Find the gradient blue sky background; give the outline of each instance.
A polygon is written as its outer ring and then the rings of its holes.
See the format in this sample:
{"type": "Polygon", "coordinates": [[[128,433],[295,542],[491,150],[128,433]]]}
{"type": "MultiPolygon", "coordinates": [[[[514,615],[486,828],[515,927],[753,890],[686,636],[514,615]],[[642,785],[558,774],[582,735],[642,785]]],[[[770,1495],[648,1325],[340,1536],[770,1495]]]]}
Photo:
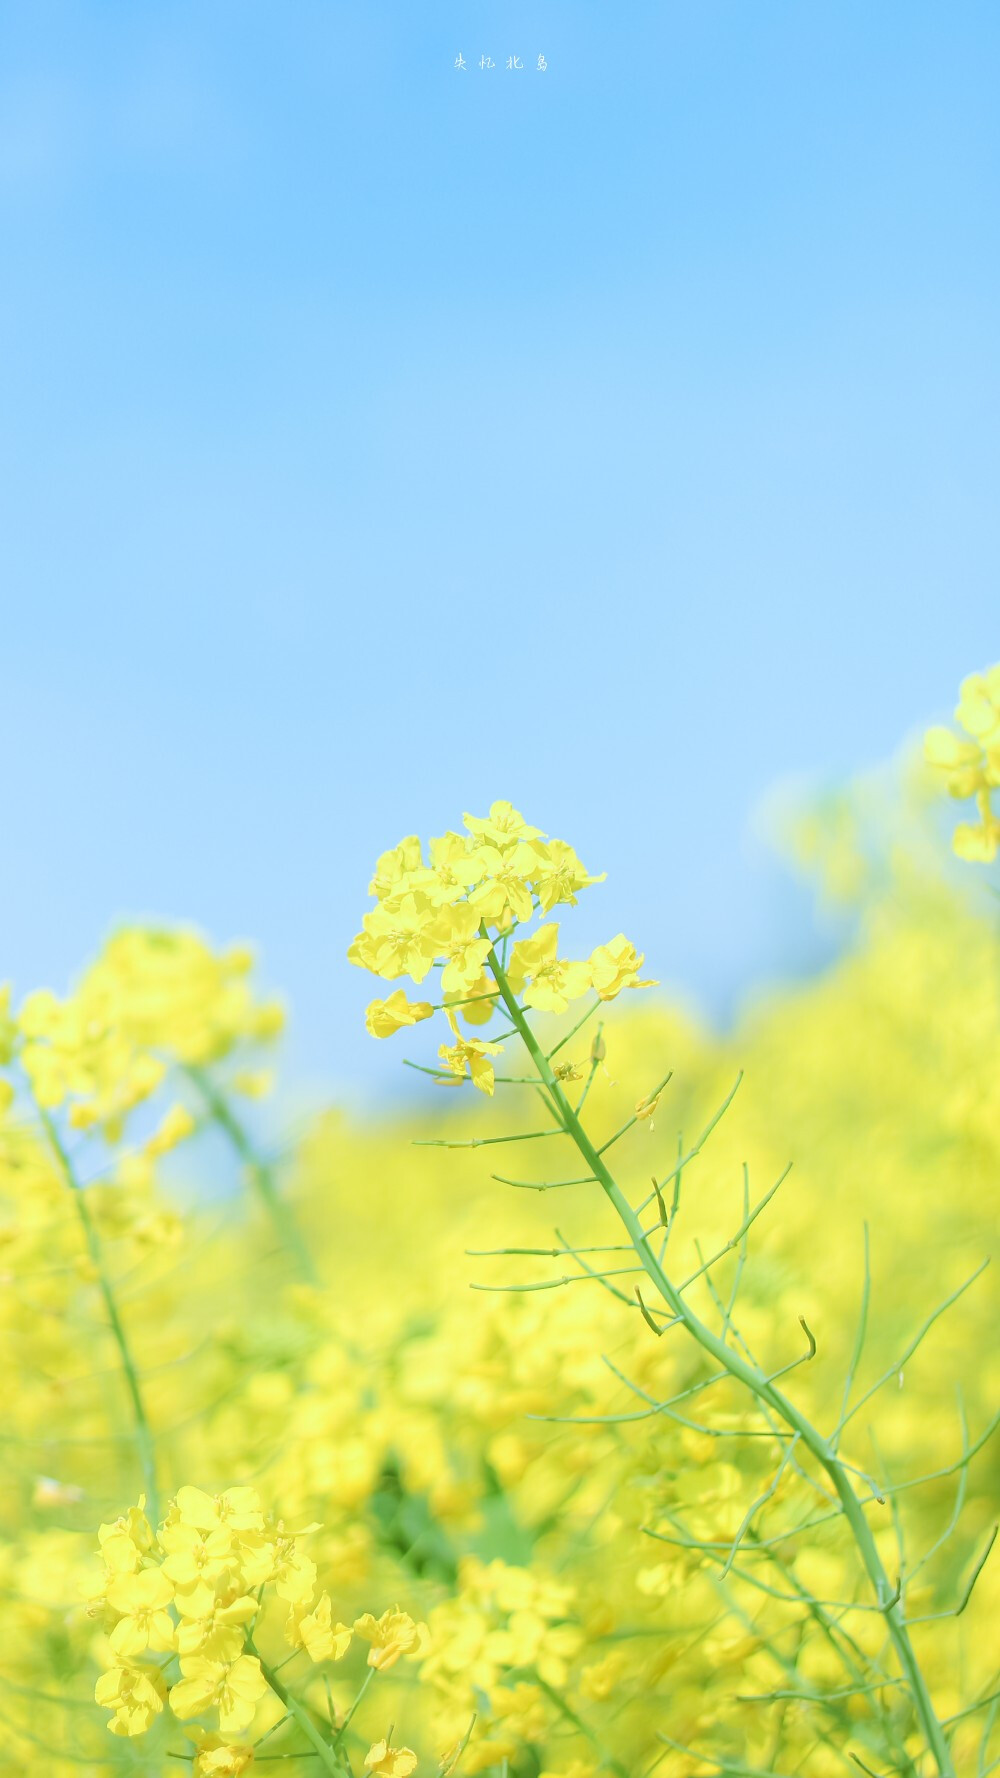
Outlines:
{"type": "Polygon", "coordinates": [[[659,975],[721,1015],[752,982],[806,968],[822,947],[807,908],[754,839],[754,811],[773,782],[795,772],[825,782],[884,755],[925,719],[947,714],[960,675],[998,657],[999,11],[993,0],[571,0],[125,0],[86,4],[7,0],[0,10],[0,550],[5,748],[0,973],[60,988],[117,914],[188,916],[219,937],[253,935],[296,1010],[295,1061],[312,1079],[388,1087],[398,1072],[359,1027],[369,984],[343,962],[375,853],[410,829],[437,831],[504,794],[610,876],[580,915],[581,944],[626,927],[659,975]]]}

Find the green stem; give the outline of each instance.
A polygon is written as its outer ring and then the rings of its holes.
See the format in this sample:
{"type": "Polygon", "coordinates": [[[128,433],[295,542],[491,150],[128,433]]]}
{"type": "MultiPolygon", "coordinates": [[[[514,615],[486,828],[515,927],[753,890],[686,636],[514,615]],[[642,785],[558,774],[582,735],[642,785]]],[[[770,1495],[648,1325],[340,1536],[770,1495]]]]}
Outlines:
{"type": "Polygon", "coordinates": [[[308,1710],[284,1685],[275,1671],[260,1656],[251,1638],[246,1645],[259,1660],[264,1678],[311,1744],[325,1769],[336,1778],[344,1778],[345,1767],[329,1743],[321,1733],[308,1710]]]}
{"type": "Polygon", "coordinates": [[[117,1346],[135,1423],[136,1439],[145,1486],[148,1516],[155,1526],[159,1516],[154,1439],[145,1410],[136,1366],[132,1356],[109,1275],[105,1266],[101,1240],[86,1201],[86,1192],[79,1182],[51,1114],[36,1103],[39,1117],[56,1160],[72,1195],[104,1303],[111,1332],[117,1346]]]}
{"type": "Polygon", "coordinates": [[[227,1137],[248,1174],[250,1181],[275,1229],[281,1243],[292,1255],[299,1270],[308,1282],[316,1283],[317,1275],[311,1257],[292,1214],[277,1188],[271,1168],[257,1155],[246,1131],[235,1115],[226,1098],[203,1069],[190,1064],[184,1071],[200,1095],[212,1118],[227,1137]]]}
{"type": "Polygon", "coordinates": [[[493,949],[487,960],[507,1009],[541,1079],[557,1105],[563,1126],[612,1204],[629,1235],[642,1266],[665,1303],[706,1353],[795,1431],[830,1480],[835,1489],[886,1623],[888,1632],[909,1688],[916,1713],[941,1778],[954,1778],[954,1769],[944,1732],[937,1717],[906,1626],[898,1589],[893,1588],[880,1558],[870,1526],[848,1476],[832,1447],[785,1395],[758,1367],[735,1351],[703,1323],[670,1280],[644,1234],[640,1220],[585,1131],[534,1036],[493,949]]]}
{"type": "Polygon", "coordinates": [[[376,1671],[374,1667],[368,1667],[358,1692],[334,1738],[333,1747],[339,1747],[367,1691],[376,1671]]]}

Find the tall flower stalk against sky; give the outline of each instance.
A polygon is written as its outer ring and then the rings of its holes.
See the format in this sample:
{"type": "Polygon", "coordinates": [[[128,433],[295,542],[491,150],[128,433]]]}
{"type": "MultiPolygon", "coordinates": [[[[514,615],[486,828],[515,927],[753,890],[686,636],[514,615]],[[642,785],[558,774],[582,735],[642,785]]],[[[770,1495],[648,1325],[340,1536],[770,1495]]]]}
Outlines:
{"type": "MultiPolygon", "coordinates": [[[[622,1127],[602,1138],[589,1129],[583,1110],[605,1047],[600,1026],[587,1058],[577,1053],[577,1038],[599,1009],[622,993],[652,985],[641,976],[644,959],[621,932],[582,961],[560,956],[558,924],[548,916],[595,882],[570,846],[547,838],[507,802],[494,802],[487,817],[465,816],[465,830],[431,842],[427,862],[415,835],[380,857],[369,891],[377,900],[348,952],[352,961],[393,982],[406,975],[419,985],[440,968],[438,995],[411,1001],[400,988],[368,1007],[367,1028],[379,1038],[444,1013],[451,1037],[438,1048],[438,1067],[414,1063],[443,1084],[469,1083],[490,1098],[498,1086],[531,1087],[546,1116],[542,1127],[516,1133],[437,1141],[441,1148],[554,1141],[571,1146],[582,1169],[569,1178],[501,1180],[541,1191],[591,1187],[605,1195],[626,1239],[604,1249],[613,1263],[595,1260],[560,1235],[558,1249],[516,1249],[526,1255],[562,1251],[579,1272],[645,1321],[652,1340],[682,1328],[712,1367],[710,1374],[671,1400],[657,1401],[617,1372],[644,1405],[626,1415],[606,1415],[608,1424],[666,1414],[698,1426],[676,1410],[679,1401],[729,1383],[751,1407],[756,1424],[744,1434],[774,1441],[778,1456],[768,1485],[735,1523],[728,1548],[686,1539],[687,1547],[701,1547],[720,1575],[756,1584],[751,1556],[760,1548],[802,1536],[817,1522],[817,1502],[849,1531],[866,1596],[828,1601],[800,1588],[803,1618],[819,1621],[843,1660],[848,1692],[878,1694],[879,1743],[862,1742],[852,1756],[864,1771],[873,1755],[900,1770],[956,1778],[947,1724],[937,1712],[915,1648],[907,1597],[907,1558],[900,1546],[898,1570],[890,1574],[871,1518],[919,1480],[881,1483],[842,1453],[843,1437],[861,1409],[910,1357],[931,1325],[973,1278],[932,1311],[894,1368],[851,1402],[865,1340],[869,1303],[867,1259],[859,1330],[839,1409],[825,1431],[804,1414],[782,1380],[816,1355],[816,1339],[802,1318],[799,1354],[776,1364],[762,1364],[737,1326],[734,1313],[747,1256],[749,1228],[778,1187],[753,1206],[745,1184],[744,1217],[728,1242],[686,1279],[677,1278],[667,1257],[686,1172],[733,1097],[732,1091],[699,1139],[638,1198],[624,1188],[608,1159],[611,1150],[636,1124],[651,1124],[670,1077],[647,1089],[622,1127]],[[893,1677],[872,1654],[848,1659],[837,1633],[850,1614],[881,1619],[896,1665],[893,1677]],[[535,1021],[538,1014],[564,1014],[581,999],[588,1004],[566,1034],[546,1048],[535,1021]],[[793,1516],[776,1538],[762,1538],[757,1526],[773,1502],[793,1516]],[[461,1029],[487,1026],[497,1018],[490,1040],[461,1029]],[[724,1298],[717,1279],[736,1258],[724,1298]]],[[[517,1292],[561,1287],[569,1277],[495,1286],[517,1292]]],[[[801,1700],[823,1710],[841,1692],[801,1700]]]]}

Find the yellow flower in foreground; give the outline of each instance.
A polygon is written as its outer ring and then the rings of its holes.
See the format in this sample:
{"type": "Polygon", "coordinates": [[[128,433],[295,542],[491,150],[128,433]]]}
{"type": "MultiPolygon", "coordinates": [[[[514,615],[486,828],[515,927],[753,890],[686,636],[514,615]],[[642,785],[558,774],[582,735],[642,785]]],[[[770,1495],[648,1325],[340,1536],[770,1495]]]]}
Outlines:
{"type": "Polygon", "coordinates": [[[543,859],[536,876],[535,884],[541,908],[546,913],[559,903],[577,904],[577,891],[605,880],[605,873],[595,876],[588,873],[573,848],[564,842],[555,839],[537,848],[543,859]]]}
{"type": "Polygon", "coordinates": [[[107,1600],[112,1609],[122,1615],[109,1636],[111,1645],[117,1655],[128,1657],[142,1653],[151,1646],[162,1652],[173,1647],[174,1624],[167,1608],[174,1597],[174,1587],[162,1570],[151,1568],[132,1574],[117,1574],[110,1582],[107,1589],[107,1600]]]}
{"type": "Polygon", "coordinates": [[[440,979],[444,994],[464,995],[472,992],[482,973],[485,962],[491,948],[491,940],[481,937],[479,916],[474,908],[464,902],[442,911],[432,930],[436,955],[447,959],[440,979]]]}
{"type": "Polygon", "coordinates": [[[410,1778],[417,1765],[417,1755],[408,1748],[392,1748],[384,1739],[372,1745],[365,1759],[364,1768],[367,1773],[380,1775],[380,1778],[410,1778]]]}
{"type": "Polygon", "coordinates": [[[541,925],[531,938],[518,941],[513,947],[508,976],[515,993],[523,993],[524,1005],[558,1013],[566,1010],[570,1001],[587,993],[593,983],[590,964],[561,959],[556,956],[559,928],[558,923],[546,923],[541,925]]]}
{"type": "Polygon", "coordinates": [[[184,1485],[178,1489],[175,1501],[176,1510],[180,1523],[210,1533],[224,1527],[235,1532],[261,1531],[265,1522],[260,1499],[255,1489],[245,1486],[233,1487],[217,1495],[211,1495],[194,1486],[184,1485]]]}
{"type": "Polygon", "coordinates": [[[366,1028],[371,1035],[377,1038],[387,1038],[399,1030],[413,1025],[433,1015],[433,1006],[427,1002],[409,1002],[403,989],[395,990],[386,1000],[374,1000],[367,1008],[365,1020],[366,1028]]]}
{"type": "Polygon", "coordinates": [[[492,802],[488,817],[478,818],[466,813],[463,817],[465,827],[481,841],[502,849],[518,841],[528,841],[541,837],[541,831],[527,824],[520,812],[509,801],[499,800],[492,802]]]}
{"type": "Polygon", "coordinates": [[[218,1707],[221,1732],[225,1735],[238,1734],[252,1722],[257,1704],[268,1690],[258,1658],[241,1654],[236,1660],[227,1664],[196,1655],[181,1661],[183,1676],[170,1690],[170,1703],[175,1715],[182,1720],[214,1707],[218,1707]]]}
{"type": "Polygon", "coordinates": [[[142,1557],[152,1549],[153,1541],[152,1529],[145,1515],[145,1496],[141,1496],[138,1504],[112,1522],[101,1524],[98,1533],[101,1555],[109,1570],[118,1573],[134,1573],[139,1569],[142,1557]]]}
{"type": "Polygon", "coordinates": [[[452,1045],[440,1045],[438,1055],[457,1080],[464,1078],[467,1072],[474,1086],[491,1097],[495,1089],[495,1075],[490,1057],[502,1053],[503,1045],[459,1036],[453,1020],[453,1015],[449,1015],[458,1040],[452,1045]]]}
{"type": "Polygon", "coordinates": [[[497,927],[498,931],[506,931],[516,922],[525,923],[531,919],[534,909],[530,880],[537,870],[539,855],[535,847],[519,840],[511,850],[503,851],[492,845],[485,845],[470,857],[470,868],[473,876],[480,878],[471,890],[469,901],[480,919],[497,927]]]}
{"type": "Polygon", "coordinates": [[[155,1718],[163,1710],[165,1689],[158,1670],[135,1666],[127,1661],[102,1674],[97,1681],[94,1694],[97,1703],[115,1711],[108,1726],[112,1733],[121,1736],[135,1736],[146,1732],[155,1718]]]}
{"type": "Polygon", "coordinates": [[[354,1630],[357,1635],[372,1645],[366,1662],[369,1666],[381,1670],[388,1670],[403,1656],[421,1655],[426,1652],[428,1637],[426,1625],[418,1624],[398,1607],[388,1608],[378,1620],[370,1612],[356,1619],[354,1630]]]}
{"type": "Polygon", "coordinates": [[[392,979],[407,974],[416,982],[421,982],[430,970],[434,957],[433,942],[428,935],[428,926],[436,911],[424,893],[410,892],[380,903],[363,918],[363,933],[358,935],[348,952],[349,959],[381,976],[392,979]]]}
{"type": "Polygon", "coordinates": [[[417,835],[408,835],[395,847],[381,854],[376,863],[375,870],[367,892],[380,901],[400,892],[401,888],[414,873],[421,870],[423,865],[421,843],[417,835]]]}
{"type": "Polygon", "coordinates": [[[305,1615],[293,1608],[286,1623],[286,1638],[292,1647],[303,1648],[314,1663],[340,1659],[347,1653],[353,1633],[350,1627],[339,1622],[334,1626],[329,1595],[324,1592],[313,1609],[305,1615]]]}
{"type": "Polygon", "coordinates": [[[591,955],[590,962],[594,987],[602,1000],[612,1000],[624,988],[642,988],[657,985],[655,981],[642,981],[637,978],[645,956],[639,953],[623,934],[619,933],[606,945],[597,947],[591,955]]]}
{"type": "Polygon", "coordinates": [[[195,1741],[198,1749],[193,1762],[193,1778],[240,1778],[253,1762],[255,1752],[251,1746],[231,1743],[222,1736],[196,1727],[188,1732],[195,1741]]]}

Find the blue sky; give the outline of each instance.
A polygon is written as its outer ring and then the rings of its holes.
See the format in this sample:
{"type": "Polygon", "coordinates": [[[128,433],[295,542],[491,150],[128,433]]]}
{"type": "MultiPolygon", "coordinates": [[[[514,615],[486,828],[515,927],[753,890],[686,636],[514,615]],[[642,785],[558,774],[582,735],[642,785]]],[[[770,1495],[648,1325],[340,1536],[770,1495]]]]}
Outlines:
{"type": "Polygon", "coordinates": [[[581,943],[626,927],[663,978],[720,1014],[752,983],[807,967],[822,949],[805,903],[763,854],[753,815],[772,784],[794,773],[826,783],[889,752],[922,721],[947,714],[960,675],[998,658],[998,12],[994,4],[831,0],[428,0],[191,0],[80,4],[11,0],[0,12],[0,571],[6,731],[1,969],[19,985],[62,985],[116,915],[189,917],[219,937],[253,935],[296,1011],[295,1061],[313,1080],[387,1088],[397,1073],[358,1025],[368,985],[344,963],[374,854],[408,830],[437,831],[506,794],[610,877],[580,919],[581,943]]]}

